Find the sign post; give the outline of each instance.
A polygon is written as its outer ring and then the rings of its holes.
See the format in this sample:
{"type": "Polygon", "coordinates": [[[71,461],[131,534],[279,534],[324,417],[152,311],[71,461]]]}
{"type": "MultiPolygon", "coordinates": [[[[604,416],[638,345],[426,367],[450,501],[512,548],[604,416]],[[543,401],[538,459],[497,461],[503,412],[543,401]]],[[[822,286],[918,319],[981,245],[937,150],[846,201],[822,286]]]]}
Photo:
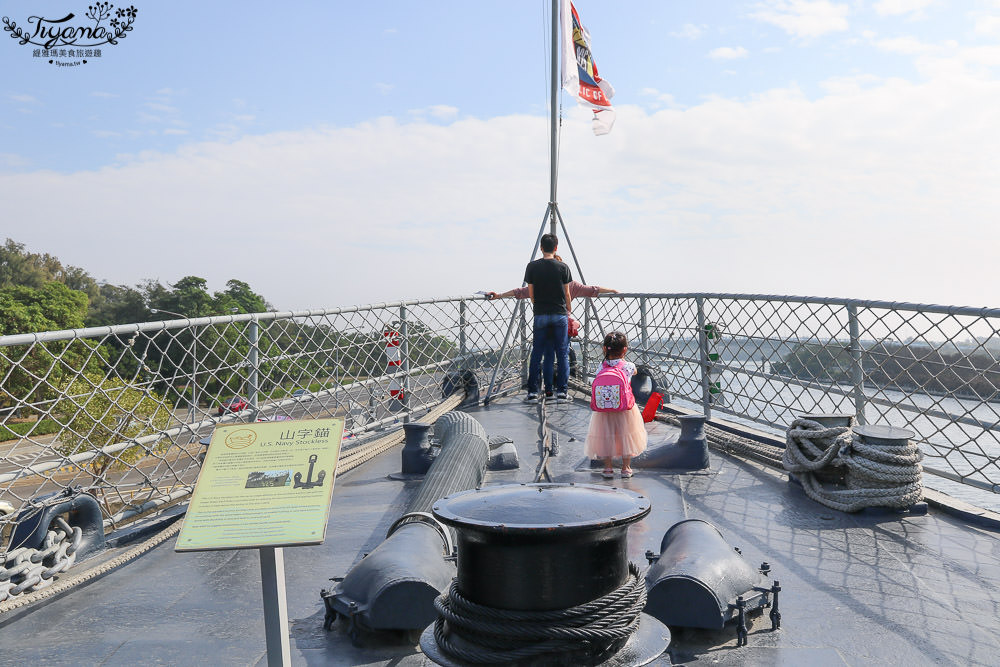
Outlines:
{"type": "Polygon", "coordinates": [[[324,541],[344,424],[341,418],[229,425],[215,430],[175,548],[179,552],[257,548],[260,555],[268,664],[272,666],[291,664],[282,547],[320,544],[324,541]]]}
{"type": "Polygon", "coordinates": [[[283,549],[279,547],[260,547],[260,559],[268,665],[291,665],[284,571],[283,549]]]}

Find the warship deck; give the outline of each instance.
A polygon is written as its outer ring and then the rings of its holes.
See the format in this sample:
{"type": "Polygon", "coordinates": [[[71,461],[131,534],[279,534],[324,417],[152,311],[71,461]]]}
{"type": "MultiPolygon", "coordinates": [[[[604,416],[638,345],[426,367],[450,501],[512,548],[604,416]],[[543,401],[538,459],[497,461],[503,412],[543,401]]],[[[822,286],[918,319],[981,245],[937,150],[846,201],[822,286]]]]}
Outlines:
{"type": "MultiPolygon", "coordinates": [[[[781,586],[781,628],[772,632],[766,615],[750,617],[748,646],[738,648],[732,623],[721,631],[673,629],[669,652],[652,664],[885,665],[996,665],[1000,659],[1000,535],[932,507],[927,515],[842,514],[813,502],[780,471],[712,451],[710,470],[684,474],[638,470],[632,479],[603,480],[587,468],[582,445],[590,418],[589,405],[579,398],[549,407],[549,424],[558,435],[559,452],[548,464],[554,481],[613,485],[636,490],[652,500],[652,513],[628,530],[629,559],[645,568],[645,550],[657,551],[665,531],[680,519],[697,518],[710,522],[754,565],[767,560],[781,586]]],[[[256,665],[267,664],[258,553],[254,550],[175,554],[173,537],[128,564],[54,598],[0,616],[0,663],[16,665],[256,665]]],[[[364,646],[355,646],[340,626],[326,632],[320,591],[381,542],[389,526],[400,515],[420,482],[393,481],[387,476],[400,468],[398,447],[337,478],[326,542],[320,546],[284,549],[292,663],[310,665],[428,665],[416,646],[367,638],[364,646]]],[[[537,409],[512,396],[468,411],[491,434],[513,438],[522,464],[519,470],[487,474],[487,483],[533,482],[538,459],[537,409]]],[[[675,438],[678,430],[662,422],[649,425],[651,447],[675,438]]]]}

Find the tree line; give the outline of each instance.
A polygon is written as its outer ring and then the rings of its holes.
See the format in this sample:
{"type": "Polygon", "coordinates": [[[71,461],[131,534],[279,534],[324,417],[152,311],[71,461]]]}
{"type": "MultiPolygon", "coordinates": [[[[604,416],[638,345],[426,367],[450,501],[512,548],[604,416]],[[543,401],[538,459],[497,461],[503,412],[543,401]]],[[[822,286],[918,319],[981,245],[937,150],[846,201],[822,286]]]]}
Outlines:
{"type": "MultiPolygon", "coordinates": [[[[251,345],[247,323],[224,322],[209,326],[76,339],[0,348],[0,424],[6,426],[16,418],[46,417],[52,423],[50,432],[60,431],[60,450],[68,455],[162,431],[172,418],[173,410],[193,405],[196,390],[199,406],[211,406],[226,395],[247,392],[251,373],[247,361],[251,345]]],[[[271,311],[271,304],[242,280],[230,279],[223,291],[209,292],[206,279],[189,275],[168,286],[150,279],[132,287],[97,281],[82,268],[65,265],[52,255],[27,251],[24,245],[9,239],[0,248],[0,335],[6,335],[163,320],[271,311]]],[[[387,367],[383,329],[340,331],[324,321],[262,321],[258,335],[259,362],[255,370],[256,388],[264,396],[281,397],[317,381],[336,383],[384,374],[387,367]]],[[[410,367],[453,359],[458,345],[415,319],[406,323],[410,367]]],[[[131,461],[145,454],[140,447],[120,452],[113,460],[103,456],[89,466],[97,476],[116,461],[131,461]]],[[[387,323],[388,328],[399,328],[399,323],[387,323]]],[[[33,435],[41,433],[33,423],[33,435]]]]}
{"type": "MultiPolygon", "coordinates": [[[[865,383],[885,389],[953,396],[986,401],[1000,401],[1000,362],[987,350],[945,352],[932,346],[886,341],[862,343],[861,363],[865,383]]],[[[848,346],[832,341],[828,343],[799,343],[780,361],[772,365],[773,372],[813,381],[852,384],[853,361],[848,346]]]]}
{"type": "MultiPolygon", "coordinates": [[[[248,374],[245,364],[250,347],[246,324],[226,324],[105,338],[99,343],[84,339],[41,345],[18,346],[0,351],[0,408],[52,399],[77,375],[113,375],[129,383],[152,382],[159,392],[177,393],[177,399],[192,400],[192,384],[198,385],[202,399],[246,391],[248,374]]],[[[265,312],[273,308],[267,300],[238,278],[227,281],[225,290],[209,292],[206,279],[189,275],[168,286],[150,279],[134,287],[99,283],[82,268],[65,265],[52,255],[32,252],[9,238],[0,249],[0,335],[103,326],[168,319],[265,312]]],[[[258,369],[259,390],[267,391],[281,384],[326,376],[365,377],[384,373],[386,366],[383,330],[338,331],[324,322],[280,321],[262,323],[258,341],[261,363],[258,369]]],[[[456,345],[417,320],[408,325],[409,364],[416,367],[452,357],[456,345]]]]}

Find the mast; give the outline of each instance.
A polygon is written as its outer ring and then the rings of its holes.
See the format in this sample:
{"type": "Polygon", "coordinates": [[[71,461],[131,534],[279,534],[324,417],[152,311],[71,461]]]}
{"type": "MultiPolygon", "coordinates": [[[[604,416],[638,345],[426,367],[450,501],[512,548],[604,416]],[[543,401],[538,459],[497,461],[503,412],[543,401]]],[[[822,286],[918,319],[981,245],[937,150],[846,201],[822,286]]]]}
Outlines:
{"type": "Polygon", "coordinates": [[[549,222],[549,233],[556,235],[557,209],[557,108],[559,88],[558,56],[559,50],[559,0],[551,0],[551,32],[550,95],[550,191],[548,216],[549,222]]]}

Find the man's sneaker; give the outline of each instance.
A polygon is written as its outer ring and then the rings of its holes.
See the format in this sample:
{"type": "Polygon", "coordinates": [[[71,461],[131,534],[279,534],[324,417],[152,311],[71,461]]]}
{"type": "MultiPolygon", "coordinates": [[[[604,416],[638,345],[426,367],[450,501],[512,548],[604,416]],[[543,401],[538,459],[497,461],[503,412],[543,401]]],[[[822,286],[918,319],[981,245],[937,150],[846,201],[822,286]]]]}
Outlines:
{"type": "Polygon", "coordinates": [[[552,398],[553,396],[553,391],[551,390],[545,390],[545,394],[546,398],[552,398]]]}
{"type": "Polygon", "coordinates": [[[561,391],[556,393],[556,399],[559,401],[563,401],[568,400],[568,395],[566,391],[561,391]]]}
{"type": "Polygon", "coordinates": [[[529,392],[525,398],[525,402],[529,403],[533,403],[538,401],[538,394],[533,392],[529,392]]]}

